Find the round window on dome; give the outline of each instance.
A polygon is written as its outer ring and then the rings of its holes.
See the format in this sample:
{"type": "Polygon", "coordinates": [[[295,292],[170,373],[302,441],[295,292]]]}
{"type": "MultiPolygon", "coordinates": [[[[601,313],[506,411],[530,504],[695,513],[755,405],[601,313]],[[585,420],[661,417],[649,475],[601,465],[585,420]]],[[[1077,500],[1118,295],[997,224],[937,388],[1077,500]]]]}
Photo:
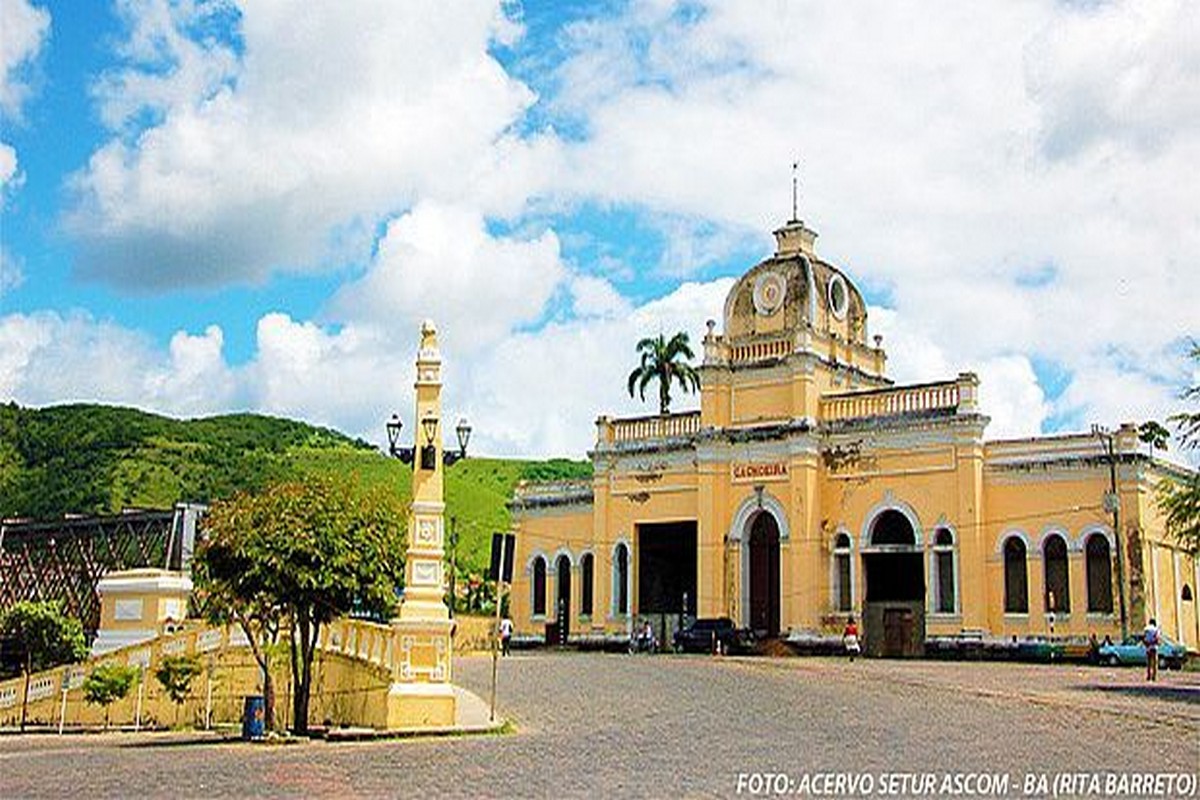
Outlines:
{"type": "Polygon", "coordinates": [[[834,274],[831,279],[828,288],[828,297],[829,307],[834,316],[839,319],[844,319],[848,310],[849,302],[849,296],[847,287],[843,278],[840,275],[834,274]]]}
{"type": "Polygon", "coordinates": [[[754,285],[752,296],[756,311],[761,315],[766,316],[772,315],[782,307],[786,293],[787,286],[785,278],[781,274],[774,272],[768,272],[759,276],[754,285]]]}

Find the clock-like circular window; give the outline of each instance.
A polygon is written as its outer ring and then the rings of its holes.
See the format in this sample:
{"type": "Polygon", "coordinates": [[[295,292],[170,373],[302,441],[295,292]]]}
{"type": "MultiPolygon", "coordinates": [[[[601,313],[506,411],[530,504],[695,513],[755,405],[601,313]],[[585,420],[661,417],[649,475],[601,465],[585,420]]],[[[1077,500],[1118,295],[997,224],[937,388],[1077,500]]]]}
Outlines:
{"type": "Polygon", "coordinates": [[[828,287],[828,299],[829,307],[834,316],[839,319],[844,319],[848,310],[849,302],[848,288],[843,277],[835,273],[831,278],[828,287]]]}
{"type": "Polygon", "coordinates": [[[756,310],[759,314],[766,316],[772,315],[782,307],[785,298],[787,286],[786,281],[781,274],[773,272],[767,272],[757,278],[753,291],[753,299],[756,310]]]}

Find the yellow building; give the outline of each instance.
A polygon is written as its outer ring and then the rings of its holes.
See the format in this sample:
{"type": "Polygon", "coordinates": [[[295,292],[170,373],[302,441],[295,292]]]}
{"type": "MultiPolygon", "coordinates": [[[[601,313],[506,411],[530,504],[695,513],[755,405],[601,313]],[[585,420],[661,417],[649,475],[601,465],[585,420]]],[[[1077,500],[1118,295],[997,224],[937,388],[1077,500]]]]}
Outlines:
{"type": "Polygon", "coordinates": [[[543,635],[549,624],[574,639],[617,639],[647,618],[668,634],[681,615],[730,618],[765,635],[820,638],[839,634],[849,613],[860,617],[868,653],[912,654],[931,637],[994,638],[1120,636],[1122,605],[1131,631],[1154,615],[1167,635],[1195,650],[1200,639],[1195,594],[1200,578],[1197,562],[1168,540],[1154,502],[1154,485],[1181,469],[1140,451],[1134,427],[1124,425],[1108,439],[1088,433],[991,442],[984,437],[989,419],[978,410],[978,379],[970,372],[939,383],[897,386],[887,378],[881,337],[868,337],[866,302],[847,275],[815,254],[816,233],[795,219],[776,231],[777,252],[745,273],[727,295],[722,333],[711,320],[704,338],[700,411],[625,419],[599,418],[590,482],[522,485],[512,504],[518,545],[511,611],[519,634],[543,635]]]}

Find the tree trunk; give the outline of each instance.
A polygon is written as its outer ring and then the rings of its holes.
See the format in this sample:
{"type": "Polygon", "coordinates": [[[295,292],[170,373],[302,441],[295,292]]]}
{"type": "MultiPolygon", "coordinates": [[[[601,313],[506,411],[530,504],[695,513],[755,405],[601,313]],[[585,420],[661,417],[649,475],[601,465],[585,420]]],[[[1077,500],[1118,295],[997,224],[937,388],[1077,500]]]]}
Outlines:
{"type": "Polygon", "coordinates": [[[292,704],[292,726],[293,732],[300,733],[301,731],[297,724],[299,707],[299,682],[301,656],[299,639],[300,635],[296,621],[293,617],[290,625],[289,642],[289,649],[291,668],[290,676],[292,692],[291,698],[292,704]]]}
{"type": "Polygon", "coordinates": [[[273,679],[268,668],[264,668],[263,672],[264,678],[264,719],[266,730],[271,731],[275,730],[275,692],[273,679]]]}
{"type": "Polygon", "coordinates": [[[31,653],[27,653],[24,674],[24,686],[21,715],[20,727],[20,731],[24,732],[26,727],[27,711],[29,690],[31,675],[31,653]]]}
{"type": "Polygon", "coordinates": [[[670,396],[669,392],[670,388],[670,372],[659,374],[660,410],[660,415],[666,416],[669,410],[670,396]]]}
{"type": "Polygon", "coordinates": [[[312,663],[315,647],[315,639],[319,632],[319,623],[312,622],[307,614],[301,614],[298,621],[300,652],[299,672],[293,677],[296,689],[293,700],[294,717],[293,726],[294,732],[299,735],[307,735],[311,691],[312,663]]]}

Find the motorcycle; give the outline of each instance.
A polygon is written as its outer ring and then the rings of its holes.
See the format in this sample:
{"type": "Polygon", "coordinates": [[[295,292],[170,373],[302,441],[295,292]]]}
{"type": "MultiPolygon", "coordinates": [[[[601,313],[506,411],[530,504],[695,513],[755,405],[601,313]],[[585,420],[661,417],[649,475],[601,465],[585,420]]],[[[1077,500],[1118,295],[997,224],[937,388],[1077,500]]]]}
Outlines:
{"type": "Polygon", "coordinates": [[[653,631],[643,628],[633,633],[629,641],[628,650],[630,654],[645,653],[655,654],[658,651],[659,643],[653,631]]]}

